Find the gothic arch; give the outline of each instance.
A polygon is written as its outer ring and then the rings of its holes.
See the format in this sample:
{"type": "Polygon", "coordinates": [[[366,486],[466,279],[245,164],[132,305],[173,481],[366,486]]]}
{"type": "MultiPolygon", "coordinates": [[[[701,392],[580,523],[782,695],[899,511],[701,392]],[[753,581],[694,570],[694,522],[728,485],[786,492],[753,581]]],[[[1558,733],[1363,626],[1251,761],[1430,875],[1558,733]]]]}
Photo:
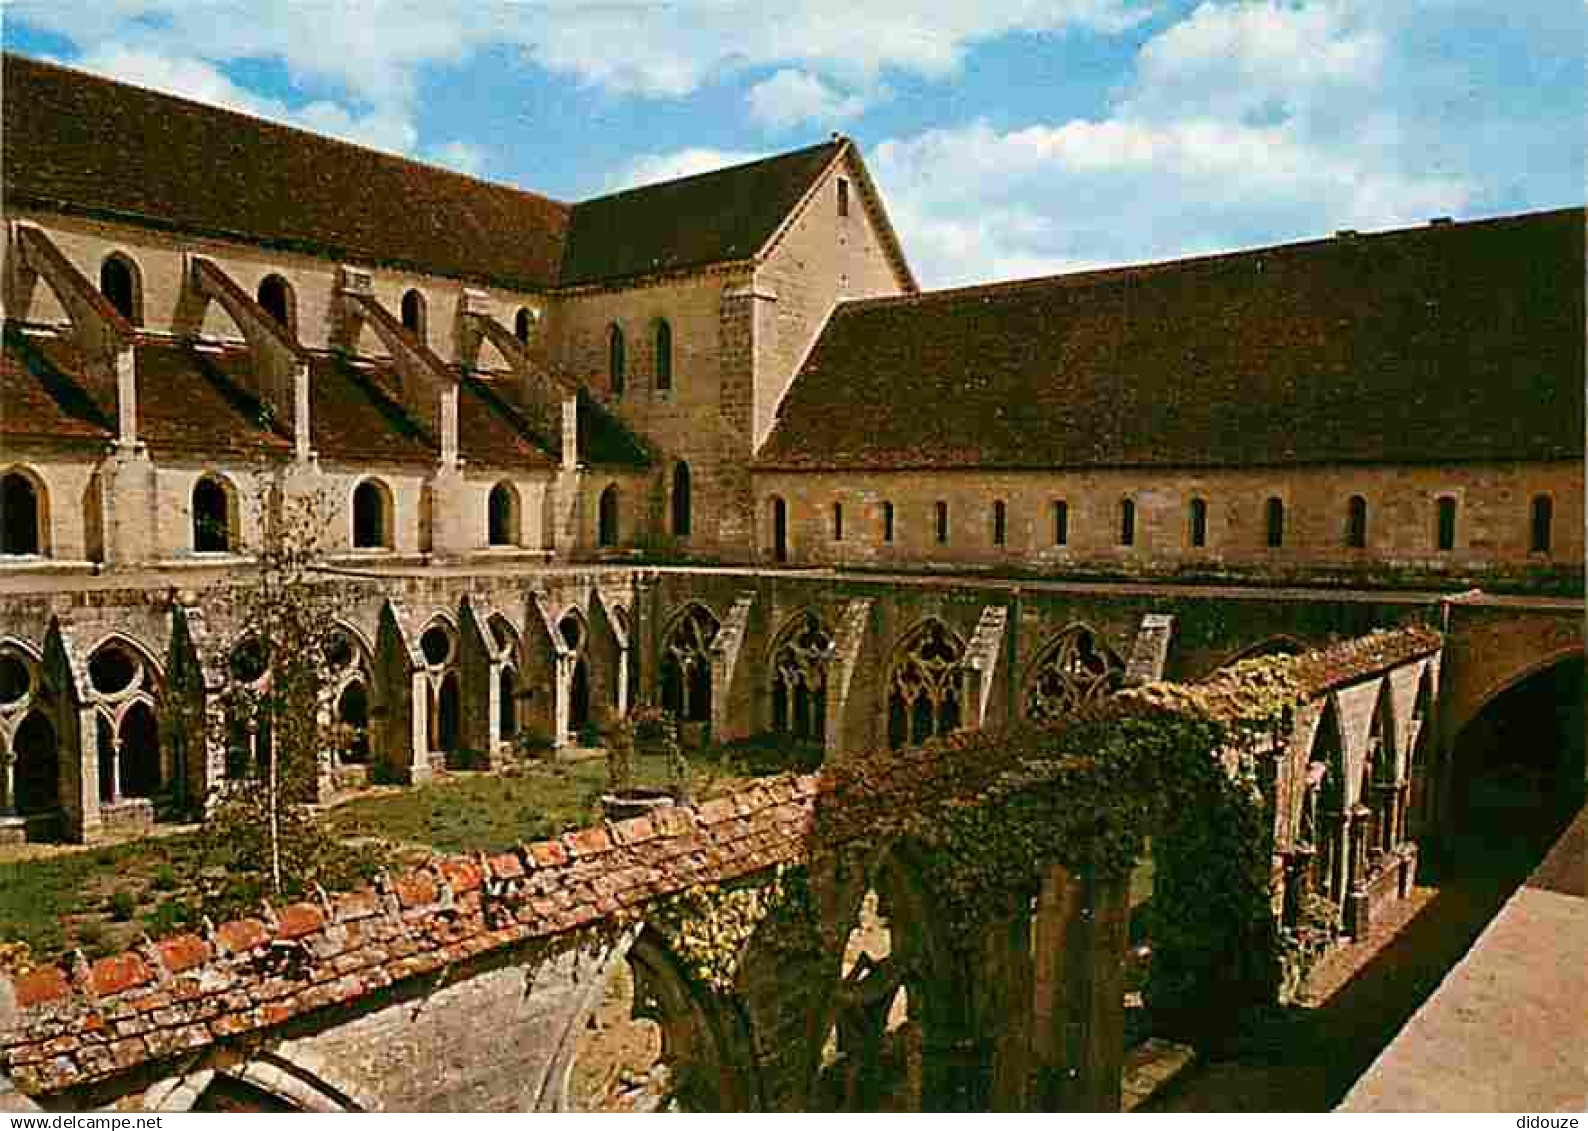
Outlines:
{"type": "Polygon", "coordinates": [[[738,1008],[698,985],[661,930],[647,923],[618,941],[604,956],[595,978],[581,979],[585,987],[579,1007],[558,1036],[551,1059],[542,1077],[528,1088],[519,1107],[536,1111],[576,1111],[571,1079],[590,1020],[620,965],[627,964],[633,980],[632,1018],[654,1021],[661,1032],[660,1062],[669,1066],[673,1083],[683,1085],[683,1094],[677,1097],[689,1111],[761,1111],[764,1104],[754,1050],[746,1020],[738,1008]]]}
{"type": "Polygon", "coordinates": [[[770,704],[769,723],[773,731],[820,743],[825,743],[826,729],[828,666],[836,648],[833,631],[812,607],[791,615],[775,636],[767,657],[770,704]]]}
{"type": "Polygon", "coordinates": [[[964,716],[966,691],[962,662],[967,648],[964,639],[937,616],[928,616],[902,635],[890,651],[887,678],[882,690],[890,747],[914,745],[958,730],[964,716]]]}
{"type": "Polygon", "coordinates": [[[710,722],[713,695],[710,648],[721,625],[720,619],[701,602],[689,602],[673,615],[661,636],[660,693],[662,704],[680,720],[688,722],[710,722]]]}
{"type": "Polygon", "coordinates": [[[1118,690],[1124,679],[1125,663],[1094,630],[1083,622],[1066,626],[1038,651],[1027,680],[1023,700],[1024,717],[1038,721],[1053,720],[1118,690]]]}

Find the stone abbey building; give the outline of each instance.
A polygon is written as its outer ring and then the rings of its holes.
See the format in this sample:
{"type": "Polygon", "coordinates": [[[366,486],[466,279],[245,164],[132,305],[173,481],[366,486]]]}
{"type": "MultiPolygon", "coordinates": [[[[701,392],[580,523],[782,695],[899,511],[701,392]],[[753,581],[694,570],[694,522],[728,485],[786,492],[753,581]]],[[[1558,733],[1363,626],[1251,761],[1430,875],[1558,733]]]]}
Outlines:
{"type": "MultiPolygon", "coordinates": [[[[1326,238],[1258,250],[923,293],[857,148],[845,137],[749,164],[571,204],[10,54],[3,58],[3,351],[0,355],[0,839],[98,840],[187,814],[257,763],[257,733],[218,744],[195,722],[232,680],[257,680],[213,591],[302,500],[323,513],[324,583],[338,610],[327,713],[350,739],[323,767],[328,788],[383,772],[412,783],[453,762],[498,759],[526,735],[563,748],[645,700],[676,711],[691,742],[788,731],[836,756],[890,746],[930,763],[946,733],[1053,718],[1127,685],[1204,679],[1241,656],[1314,651],[1303,707],[1268,765],[1274,919],[1294,928],[1305,897],[1328,899],[1354,934],[1414,878],[1420,840],[1458,820],[1451,800],[1495,749],[1524,754],[1561,794],[1583,790],[1584,211],[1573,209],[1326,238]]],[[[368,986],[404,985],[504,944],[475,904],[505,898],[547,931],[540,898],[566,869],[567,897],[693,846],[706,883],[799,859],[821,787],[807,777],[685,809],[643,849],[610,824],[386,889],[295,908],[89,964],[81,958],[0,986],[0,1032],[17,1088],[67,1106],[137,1096],[172,1109],[198,1102],[198,1077],[151,1083],[143,1062],[224,1043],[254,1023],[226,1015],[195,1026],[155,1009],[125,1062],[71,1012],[247,962],[283,940],[362,938],[394,964],[368,986]],[[399,960],[383,939],[435,926],[451,942],[399,960]]],[[[570,1041],[588,1010],[577,977],[528,986],[517,966],[479,962],[418,1042],[383,1040],[404,999],[337,987],[348,1016],[313,1039],[289,1008],[271,1022],[294,1039],[244,1066],[203,1063],[300,1106],[562,1106],[570,1041]],[[448,1094],[413,1090],[446,1062],[448,1094]]],[[[629,958],[689,1018],[689,992],[645,932],[629,958]]],[[[746,1091],[726,1106],[776,1106],[746,1091]]],[[[709,1025],[677,1047],[707,1048],[709,1025]]]]}
{"type": "MultiPolygon", "coordinates": [[[[349,758],[415,781],[461,748],[492,755],[528,727],[562,745],[644,696],[721,739],[789,729],[838,751],[1055,713],[1134,678],[1195,678],[1251,650],[1291,650],[1397,623],[1429,594],[1479,585],[1574,599],[1583,588],[1583,212],[1577,209],[1329,238],[1232,254],[923,293],[856,145],[844,138],[745,165],[571,204],[29,59],[4,57],[4,351],[0,382],[0,809],[11,828],[85,838],[155,819],[163,801],[191,805],[237,769],[235,754],[172,731],[168,704],[226,680],[225,625],[204,617],[204,584],[239,568],[289,497],[329,500],[323,543],[346,609],[335,712],[360,735],[349,758]],[[1195,590],[1255,612],[1198,634],[1174,627],[1161,602],[1195,590]],[[1310,614],[1275,584],[1369,593],[1310,614]]],[[[1581,654],[1580,633],[1555,609],[1539,663],[1581,654]]],[[[1469,712],[1510,684],[1471,676],[1469,712]]]]}

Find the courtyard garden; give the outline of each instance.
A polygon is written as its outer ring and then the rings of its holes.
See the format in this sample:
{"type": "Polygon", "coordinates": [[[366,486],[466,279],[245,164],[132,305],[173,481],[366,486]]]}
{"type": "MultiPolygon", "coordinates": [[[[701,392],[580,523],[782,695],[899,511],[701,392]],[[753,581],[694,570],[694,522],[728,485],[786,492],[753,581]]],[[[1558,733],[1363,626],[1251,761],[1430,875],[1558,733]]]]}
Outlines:
{"type": "MultiPolygon", "coordinates": [[[[128,948],[144,933],[154,937],[197,926],[206,915],[217,924],[226,918],[257,913],[269,886],[259,874],[238,869],[228,845],[196,825],[165,827],[151,837],[105,846],[28,845],[0,848],[0,964],[80,948],[90,959],[128,948]]],[[[608,761],[599,757],[576,761],[515,761],[492,771],[445,773],[420,787],[374,786],[342,797],[326,806],[320,818],[326,834],[313,879],[329,890],[352,888],[371,880],[380,869],[415,865],[436,854],[496,852],[601,820],[601,797],[609,788],[608,761]]],[[[813,769],[820,763],[820,748],[769,737],[684,752],[684,791],[697,800],[731,790],[758,776],[813,769]]],[[[659,755],[641,755],[634,760],[634,786],[654,788],[674,787],[677,770],[659,755]]]]}

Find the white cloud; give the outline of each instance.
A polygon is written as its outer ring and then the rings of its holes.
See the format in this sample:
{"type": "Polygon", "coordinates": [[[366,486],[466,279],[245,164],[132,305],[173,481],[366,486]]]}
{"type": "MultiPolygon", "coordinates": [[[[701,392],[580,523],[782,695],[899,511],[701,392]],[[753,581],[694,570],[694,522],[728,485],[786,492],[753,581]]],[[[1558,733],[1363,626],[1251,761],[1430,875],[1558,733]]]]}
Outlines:
{"type": "Polygon", "coordinates": [[[946,5],[918,0],[877,0],[860,7],[847,0],[813,0],[772,9],[757,4],[701,0],[656,5],[652,0],[556,0],[483,6],[467,0],[299,0],[268,5],[252,0],[97,0],[79,5],[57,0],[8,0],[9,16],[87,46],[109,42],[174,57],[223,62],[242,59],[280,59],[299,82],[330,84],[369,104],[411,108],[421,67],[460,65],[488,46],[512,47],[540,66],[613,94],[673,99],[692,93],[713,79],[758,68],[790,67],[850,89],[872,89],[883,70],[940,77],[954,73],[969,46],[1015,32],[1053,34],[1077,27],[1112,33],[1132,26],[1147,15],[1148,0],[985,0],[975,5],[946,5]]]}
{"type": "Polygon", "coordinates": [[[615,191],[680,178],[757,160],[764,157],[764,153],[749,151],[732,151],[698,147],[693,147],[671,152],[639,155],[628,162],[610,182],[607,191],[615,191]]]}
{"type": "Polygon", "coordinates": [[[1259,2],[1207,2],[1157,32],[1140,48],[1133,71],[1104,114],[1003,128],[975,120],[882,141],[867,156],[920,278],[930,286],[1017,275],[1027,270],[1141,261],[1324,235],[1339,228],[1380,228],[1419,223],[1436,214],[1466,216],[1580,200],[1583,157],[1558,139],[1580,135],[1581,61],[1570,58],[1568,23],[1582,33],[1581,14],[1564,21],[1557,10],[1543,31],[1527,15],[1460,0],[1431,0],[1422,15],[1367,0],[1263,0],[1259,2]],[[1524,46],[1530,67],[1514,67],[1524,46]]]}
{"type": "Polygon", "coordinates": [[[485,168],[487,157],[485,150],[478,146],[463,141],[452,141],[428,151],[425,156],[426,160],[472,176],[479,176],[485,168]]]}
{"type": "Polygon", "coordinates": [[[801,70],[783,69],[751,88],[748,94],[752,118],[772,129],[781,131],[809,122],[819,125],[838,124],[858,116],[865,108],[867,99],[838,91],[818,77],[801,70]]]}

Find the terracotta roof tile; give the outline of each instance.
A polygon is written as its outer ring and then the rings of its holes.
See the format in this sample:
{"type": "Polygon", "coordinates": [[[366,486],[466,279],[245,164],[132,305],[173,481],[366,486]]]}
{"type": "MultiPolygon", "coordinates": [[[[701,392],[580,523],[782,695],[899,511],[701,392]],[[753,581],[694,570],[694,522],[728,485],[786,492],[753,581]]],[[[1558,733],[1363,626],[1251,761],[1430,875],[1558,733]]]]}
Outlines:
{"type": "Polygon", "coordinates": [[[711,263],[748,259],[756,255],[839,152],[844,142],[832,141],[750,163],[629,190],[574,205],[560,275],[561,285],[577,285],[711,263]]]}
{"type": "Polygon", "coordinates": [[[0,435],[104,443],[116,435],[116,400],[114,379],[105,373],[87,371],[76,352],[60,339],[24,335],[14,324],[6,323],[0,363],[0,435]]]}
{"type": "Polygon", "coordinates": [[[785,399],[759,464],[791,469],[1217,466],[1581,458],[1584,421],[1584,213],[1574,209],[1312,242],[1177,262],[847,304],[837,308],[785,399]]]}
{"type": "Polygon", "coordinates": [[[400,265],[448,276],[489,280],[515,289],[536,290],[554,284],[567,226],[568,206],[540,196],[276,124],[7,53],[3,69],[3,156],[5,193],[15,203],[120,218],[179,231],[233,238],[360,262],[400,265]]]}

